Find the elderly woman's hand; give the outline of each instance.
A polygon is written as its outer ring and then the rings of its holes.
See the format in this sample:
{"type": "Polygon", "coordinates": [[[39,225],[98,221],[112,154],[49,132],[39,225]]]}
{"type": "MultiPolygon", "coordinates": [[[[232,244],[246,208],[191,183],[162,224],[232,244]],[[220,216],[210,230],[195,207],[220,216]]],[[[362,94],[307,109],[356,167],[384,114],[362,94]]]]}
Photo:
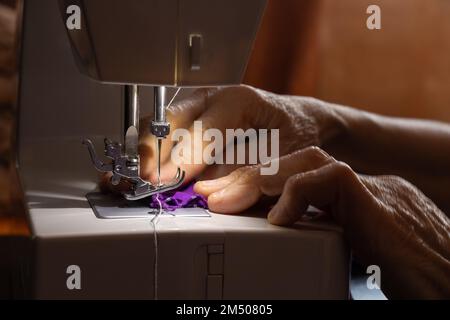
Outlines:
{"type": "MultiPolygon", "coordinates": [[[[325,144],[341,131],[343,127],[340,118],[330,104],[311,98],[278,95],[248,86],[235,86],[218,89],[200,89],[187,99],[172,105],[167,111],[167,117],[171,127],[171,134],[162,142],[161,163],[161,180],[164,182],[172,179],[179,164],[175,163],[171,156],[176,148],[184,147],[192,150],[186,154],[192,155],[195,151],[193,140],[189,147],[183,146],[184,140],[177,144],[171,139],[177,129],[187,129],[192,137],[202,137],[204,131],[210,128],[214,128],[220,130],[225,138],[225,129],[279,129],[279,152],[281,156],[307,146],[325,144]],[[202,121],[202,132],[196,132],[194,121],[202,121]]],[[[155,143],[155,137],[148,132],[151,116],[142,120],[140,126],[140,141],[139,150],[141,162],[140,174],[142,178],[153,182],[157,181],[155,143]]],[[[222,176],[243,165],[227,164],[208,166],[201,158],[201,163],[194,163],[186,158],[180,166],[186,173],[185,183],[195,178],[200,179],[222,176]]],[[[122,190],[128,187],[125,182],[116,187],[109,184],[109,175],[105,175],[100,186],[122,190]]],[[[211,142],[200,141],[196,146],[205,146],[211,142]]]]}
{"type": "Polygon", "coordinates": [[[442,211],[412,184],[397,176],[372,176],[358,175],[346,164],[338,161],[317,147],[310,147],[279,158],[279,173],[273,177],[260,175],[260,165],[239,168],[226,176],[215,180],[197,182],[194,189],[207,197],[210,210],[221,213],[237,213],[245,210],[254,204],[263,196],[281,196],[276,204],[269,212],[268,218],[271,223],[286,226],[291,225],[300,219],[310,205],[329,213],[343,227],[345,236],[356,256],[366,263],[379,265],[381,269],[382,287],[389,297],[404,298],[446,298],[450,297],[450,221],[442,211]]]}
{"type": "MultiPolygon", "coordinates": [[[[279,143],[279,155],[284,155],[304,147],[314,145],[322,145],[340,129],[339,122],[332,109],[327,103],[311,98],[278,95],[246,86],[238,86],[219,89],[205,89],[199,90],[191,97],[169,108],[168,113],[168,118],[171,125],[171,135],[179,128],[187,128],[193,137],[195,134],[194,121],[201,121],[203,132],[211,127],[220,130],[225,138],[225,129],[278,129],[280,134],[279,143]]],[[[145,179],[156,180],[155,138],[147,133],[141,132],[140,152],[141,156],[141,174],[145,179]]],[[[163,142],[162,155],[162,180],[169,179],[173,176],[177,166],[171,159],[171,154],[174,143],[169,137],[163,142]]],[[[207,166],[204,162],[196,164],[186,162],[180,166],[186,171],[186,179],[190,180],[204,172],[207,166]]],[[[145,119],[140,129],[147,130],[150,119],[145,119]]],[[[228,166],[227,171],[233,170],[236,166],[228,166]]],[[[200,142],[205,146],[208,142],[200,142]]]]}

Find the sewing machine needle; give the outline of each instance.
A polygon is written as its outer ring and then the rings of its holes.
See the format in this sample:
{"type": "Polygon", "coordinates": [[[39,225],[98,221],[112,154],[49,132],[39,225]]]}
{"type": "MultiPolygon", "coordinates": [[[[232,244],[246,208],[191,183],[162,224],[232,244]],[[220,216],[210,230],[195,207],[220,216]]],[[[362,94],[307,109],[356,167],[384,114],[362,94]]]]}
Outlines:
{"type": "Polygon", "coordinates": [[[157,165],[157,185],[159,186],[163,185],[161,183],[160,173],[161,159],[161,154],[162,140],[161,138],[157,138],[156,141],[156,147],[157,165]]]}

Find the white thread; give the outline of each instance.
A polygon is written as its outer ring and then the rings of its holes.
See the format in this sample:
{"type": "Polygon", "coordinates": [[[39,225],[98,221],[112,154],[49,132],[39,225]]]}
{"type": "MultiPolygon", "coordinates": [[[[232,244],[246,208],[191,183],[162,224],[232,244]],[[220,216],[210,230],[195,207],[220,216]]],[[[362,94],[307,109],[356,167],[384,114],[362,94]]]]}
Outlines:
{"type": "Polygon", "coordinates": [[[160,214],[162,214],[162,204],[159,198],[159,194],[156,194],[156,199],[158,203],[159,207],[159,208],[150,222],[152,224],[154,233],[154,252],[155,256],[154,261],[154,300],[158,300],[158,245],[157,230],[156,226],[159,219],[160,214]]]}
{"type": "MultiPolygon", "coordinates": [[[[154,300],[158,300],[158,245],[157,230],[156,226],[159,219],[159,217],[162,213],[162,204],[159,198],[159,194],[157,192],[156,197],[156,199],[158,203],[159,208],[150,222],[153,228],[154,234],[154,252],[155,256],[154,261],[154,300]]],[[[170,107],[170,106],[178,94],[181,88],[178,88],[177,90],[170,101],[166,107],[166,108],[170,107]]]]}
{"type": "Polygon", "coordinates": [[[166,108],[170,107],[170,106],[178,94],[181,89],[182,88],[178,88],[177,90],[170,101],[167,105],[166,108]]]}

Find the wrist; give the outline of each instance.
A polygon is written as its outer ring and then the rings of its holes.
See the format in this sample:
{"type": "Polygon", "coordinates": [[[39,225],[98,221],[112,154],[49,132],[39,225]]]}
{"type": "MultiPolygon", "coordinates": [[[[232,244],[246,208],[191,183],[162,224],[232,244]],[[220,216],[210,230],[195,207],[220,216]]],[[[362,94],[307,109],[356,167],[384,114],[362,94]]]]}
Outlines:
{"type": "Polygon", "coordinates": [[[321,116],[318,125],[320,129],[319,133],[320,146],[332,156],[346,162],[353,167],[359,167],[364,166],[363,159],[358,158],[360,155],[355,154],[355,150],[360,150],[365,148],[367,139],[369,139],[374,128],[378,126],[378,122],[375,115],[361,110],[335,104],[323,102],[325,112],[325,116],[321,116]]]}
{"type": "Polygon", "coordinates": [[[341,145],[343,141],[346,141],[351,132],[351,125],[352,123],[348,108],[333,104],[316,100],[319,105],[312,108],[313,118],[315,119],[318,130],[318,142],[320,147],[341,145]]]}

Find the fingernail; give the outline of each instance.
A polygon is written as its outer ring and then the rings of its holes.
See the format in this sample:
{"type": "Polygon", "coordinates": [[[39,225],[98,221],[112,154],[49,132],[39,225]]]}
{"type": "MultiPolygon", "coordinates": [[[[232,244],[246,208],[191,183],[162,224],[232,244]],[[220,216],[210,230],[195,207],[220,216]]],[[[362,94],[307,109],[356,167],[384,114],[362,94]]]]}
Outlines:
{"type": "Polygon", "coordinates": [[[225,190],[226,189],[222,189],[222,190],[213,193],[208,197],[208,201],[212,201],[216,203],[220,202],[224,198],[225,190]]]}
{"type": "Polygon", "coordinates": [[[267,218],[270,223],[273,219],[275,215],[273,208],[268,214],[267,218]]]}
{"type": "Polygon", "coordinates": [[[279,210],[278,209],[276,204],[270,211],[267,217],[268,221],[273,224],[276,222],[279,210]]]}
{"type": "Polygon", "coordinates": [[[222,188],[226,187],[229,183],[229,179],[225,178],[227,177],[222,177],[222,178],[210,180],[206,180],[200,181],[198,183],[200,187],[209,188],[213,188],[211,187],[218,188],[222,188]]]}
{"type": "Polygon", "coordinates": [[[213,186],[217,184],[217,180],[205,180],[197,182],[198,185],[204,187],[208,187],[213,186]]]}

